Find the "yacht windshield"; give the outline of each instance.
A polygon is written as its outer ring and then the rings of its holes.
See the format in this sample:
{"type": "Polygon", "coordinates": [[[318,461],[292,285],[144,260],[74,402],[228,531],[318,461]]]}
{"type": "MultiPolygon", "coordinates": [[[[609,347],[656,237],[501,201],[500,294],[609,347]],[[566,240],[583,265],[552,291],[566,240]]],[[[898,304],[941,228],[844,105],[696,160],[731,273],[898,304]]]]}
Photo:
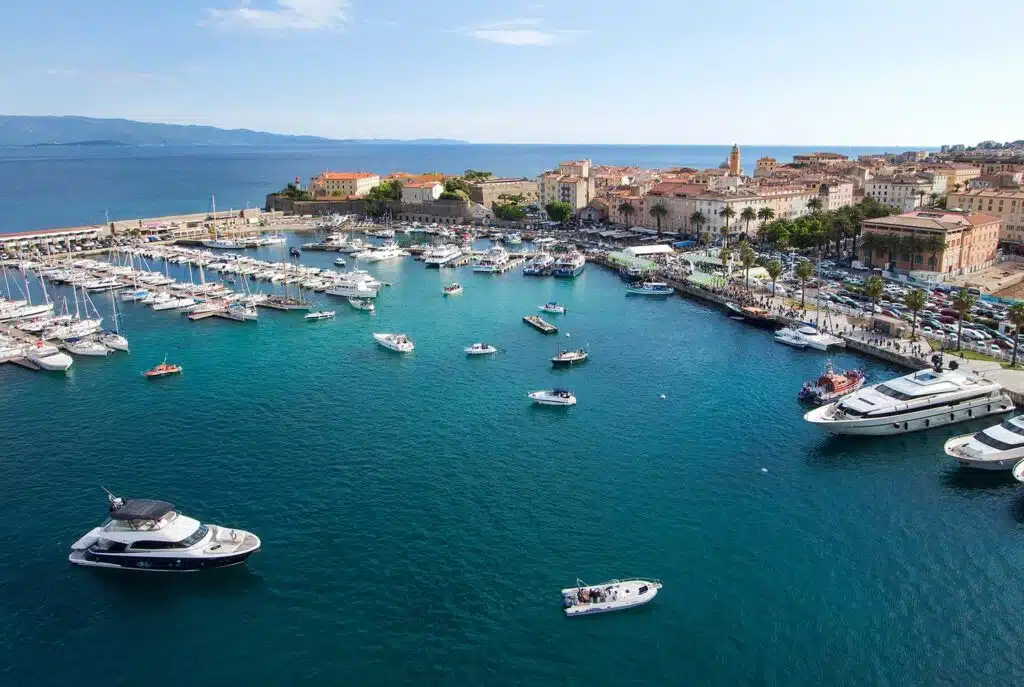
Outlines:
{"type": "Polygon", "coordinates": [[[159,549],[183,549],[191,547],[200,541],[205,537],[209,530],[208,526],[201,524],[193,534],[186,538],[177,542],[161,541],[138,541],[132,544],[132,550],[144,549],[148,550],[159,549]]]}
{"type": "Polygon", "coordinates": [[[1006,420],[999,425],[1000,428],[1010,433],[1014,438],[1014,443],[1008,443],[995,438],[989,435],[986,431],[980,432],[974,436],[974,440],[984,445],[1003,451],[1018,448],[1024,446],[1024,429],[1010,420],[1006,420]]]}
{"type": "Polygon", "coordinates": [[[874,388],[878,391],[878,392],[895,399],[900,400],[912,400],[914,397],[910,395],[900,392],[885,384],[881,384],[874,388]]]}

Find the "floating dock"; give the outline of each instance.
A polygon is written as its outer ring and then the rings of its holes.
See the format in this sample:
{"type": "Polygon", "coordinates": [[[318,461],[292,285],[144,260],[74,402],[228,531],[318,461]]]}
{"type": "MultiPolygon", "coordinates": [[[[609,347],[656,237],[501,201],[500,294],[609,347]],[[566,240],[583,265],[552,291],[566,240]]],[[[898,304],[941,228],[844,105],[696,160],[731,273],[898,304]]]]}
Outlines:
{"type": "Polygon", "coordinates": [[[523,321],[545,334],[553,334],[558,332],[557,327],[536,315],[528,315],[523,317],[523,321]]]}

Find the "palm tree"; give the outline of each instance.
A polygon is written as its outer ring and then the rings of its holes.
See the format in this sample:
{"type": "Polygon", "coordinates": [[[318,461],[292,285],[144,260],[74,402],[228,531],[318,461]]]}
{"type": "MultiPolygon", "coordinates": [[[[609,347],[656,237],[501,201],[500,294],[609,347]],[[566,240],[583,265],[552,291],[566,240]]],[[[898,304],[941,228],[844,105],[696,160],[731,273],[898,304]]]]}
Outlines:
{"type": "Polygon", "coordinates": [[[719,258],[723,264],[726,268],[726,273],[728,276],[729,268],[729,264],[731,260],[732,255],[732,251],[728,246],[724,246],[719,252],[719,258]]]}
{"type": "Polygon", "coordinates": [[[783,266],[780,260],[771,260],[766,266],[766,270],[772,281],[772,295],[775,296],[775,285],[777,278],[783,273],[783,266]]]}
{"type": "Polygon", "coordinates": [[[803,309],[805,304],[805,286],[807,281],[812,275],[814,267],[807,259],[801,259],[795,269],[795,275],[801,284],[801,309],[803,309]]]}
{"type": "Polygon", "coordinates": [[[657,233],[660,238],[661,232],[661,223],[663,218],[668,214],[668,209],[660,202],[652,206],[649,210],[649,214],[654,217],[657,225],[657,233]]]}
{"type": "Polygon", "coordinates": [[[813,197],[807,203],[807,207],[812,213],[816,213],[822,210],[823,205],[822,200],[818,197],[813,197]]]}
{"type": "Polygon", "coordinates": [[[961,338],[963,319],[974,305],[976,298],[964,289],[961,289],[951,301],[952,308],[957,311],[958,315],[957,342],[957,350],[961,349],[961,338]]]}
{"type": "Polygon", "coordinates": [[[884,249],[884,239],[883,235],[875,233],[868,233],[863,235],[861,243],[861,247],[865,254],[866,262],[869,266],[873,266],[873,258],[876,251],[884,249]]]}
{"type": "Polygon", "coordinates": [[[940,252],[944,251],[946,246],[944,238],[940,235],[933,235],[924,240],[924,249],[930,251],[931,255],[929,262],[929,265],[932,271],[936,271],[937,263],[936,255],[940,252]]]}
{"type": "Polygon", "coordinates": [[[871,312],[872,322],[873,323],[877,301],[884,292],[884,283],[881,277],[877,275],[873,275],[868,280],[865,286],[865,294],[870,298],[872,306],[871,312]]]}
{"type": "Polygon", "coordinates": [[[924,207],[924,199],[927,194],[927,192],[922,189],[918,191],[917,195],[919,196],[920,203],[920,207],[924,207]]]}
{"type": "Polygon", "coordinates": [[[755,252],[748,242],[744,240],[740,243],[739,251],[740,261],[745,271],[744,282],[744,286],[749,290],[748,280],[749,276],[749,270],[755,263],[757,257],[755,252]]]}
{"type": "Polygon", "coordinates": [[[911,340],[914,340],[916,332],[916,323],[918,312],[922,310],[926,304],[926,295],[921,289],[914,289],[904,297],[904,304],[911,312],[913,317],[912,322],[912,327],[911,340]]]}
{"type": "Polygon", "coordinates": [[[929,194],[930,203],[931,207],[936,207],[940,198],[940,194],[933,192],[929,194]]]}
{"type": "Polygon", "coordinates": [[[1008,319],[1015,325],[1016,329],[1014,335],[1014,347],[1011,362],[1011,368],[1015,367],[1019,342],[1019,337],[1021,329],[1024,325],[1024,303],[1018,302],[1009,308],[1008,319]]]}
{"type": "Polygon", "coordinates": [[[722,234],[726,245],[728,244],[729,226],[729,220],[736,215],[736,211],[730,206],[726,205],[718,214],[725,219],[725,224],[722,234]]]}
{"type": "Polygon", "coordinates": [[[706,220],[704,213],[698,210],[692,213],[689,217],[690,222],[691,226],[695,227],[695,234],[700,235],[700,228],[706,220]]]}
{"type": "Polygon", "coordinates": [[[740,212],[740,219],[745,222],[746,229],[746,233],[749,237],[749,230],[750,222],[757,218],[757,213],[752,207],[748,206],[740,212]]]}
{"type": "Polygon", "coordinates": [[[627,226],[631,217],[635,212],[635,208],[631,203],[627,201],[622,201],[617,208],[618,212],[625,217],[627,226]]]}
{"type": "Polygon", "coordinates": [[[760,225],[758,233],[759,243],[763,245],[765,227],[768,222],[774,219],[775,213],[773,209],[769,207],[762,207],[757,212],[757,217],[760,221],[760,225]]]}
{"type": "Polygon", "coordinates": [[[701,242],[705,245],[710,245],[712,240],[712,233],[709,231],[701,232],[700,237],[701,242]]]}

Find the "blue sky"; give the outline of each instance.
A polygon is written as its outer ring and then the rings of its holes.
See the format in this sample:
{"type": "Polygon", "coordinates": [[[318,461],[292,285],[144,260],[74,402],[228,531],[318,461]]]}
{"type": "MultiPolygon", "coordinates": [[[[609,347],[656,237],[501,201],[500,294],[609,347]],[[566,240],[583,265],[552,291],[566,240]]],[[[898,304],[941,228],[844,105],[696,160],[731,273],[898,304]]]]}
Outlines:
{"type": "Polygon", "coordinates": [[[482,142],[582,143],[920,145],[1024,138],[1024,93],[1020,79],[1024,58],[1016,37],[1024,23],[1024,2],[877,0],[854,2],[785,1],[587,0],[417,0],[41,0],[37,3],[8,3],[0,29],[0,111],[5,114],[82,114],[353,138],[453,137],[482,142]]]}

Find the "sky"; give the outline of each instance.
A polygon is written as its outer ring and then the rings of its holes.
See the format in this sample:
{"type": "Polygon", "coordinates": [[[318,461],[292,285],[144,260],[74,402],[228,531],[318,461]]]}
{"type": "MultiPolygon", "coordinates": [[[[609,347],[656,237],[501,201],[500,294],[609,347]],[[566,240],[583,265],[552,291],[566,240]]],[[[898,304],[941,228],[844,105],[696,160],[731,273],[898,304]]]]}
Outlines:
{"type": "Polygon", "coordinates": [[[726,0],[699,3],[686,0],[541,0],[89,0],[40,0],[34,3],[7,3],[0,27],[0,114],[68,114],[209,125],[341,138],[449,138],[496,143],[933,145],[1024,138],[1024,57],[1016,37],[1024,23],[1024,1],[868,0],[853,2],[726,0]]]}

